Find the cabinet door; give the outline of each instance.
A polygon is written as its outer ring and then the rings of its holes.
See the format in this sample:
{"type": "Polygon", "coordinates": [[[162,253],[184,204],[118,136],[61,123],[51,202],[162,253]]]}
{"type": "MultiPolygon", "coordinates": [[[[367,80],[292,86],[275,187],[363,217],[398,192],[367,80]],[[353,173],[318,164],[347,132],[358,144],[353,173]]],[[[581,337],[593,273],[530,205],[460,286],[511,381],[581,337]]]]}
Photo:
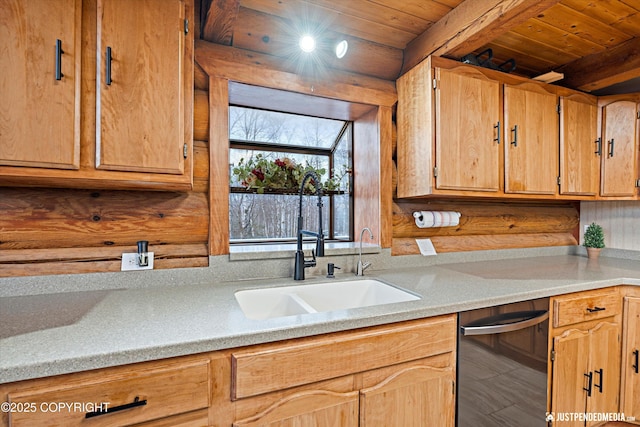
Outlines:
{"type": "Polygon", "coordinates": [[[601,187],[601,196],[632,196],[636,195],[635,181],[637,176],[636,172],[637,146],[637,133],[636,128],[638,120],[637,115],[637,103],[629,101],[616,101],[602,107],[602,137],[603,145],[601,187]]]}
{"type": "Polygon", "coordinates": [[[360,427],[384,426],[389,427],[422,427],[426,426],[453,427],[455,420],[454,412],[455,402],[455,396],[452,389],[454,385],[454,373],[451,367],[438,368],[427,366],[412,366],[400,370],[373,387],[363,389],[360,393],[360,427]]]}
{"type": "MultiPolygon", "coordinates": [[[[588,366],[589,344],[590,339],[589,332],[576,329],[572,329],[553,339],[554,360],[552,370],[551,411],[556,414],[580,412],[584,411],[587,395],[585,389],[588,384],[588,366]]],[[[557,419],[555,424],[564,427],[580,427],[585,424],[577,420],[561,420],[557,419]]]]}
{"type": "Polygon", "coordinates": [[[184,2],[180,0],[98,0],[97,96],[96,165],[99,169],[175,174],[182,174],[184,169],[183,147],[185,142],[184,129],[184,97],[183,74],[185,41],[184,22],[185,11],[184,2]]]}
{"type": "Polygon", "coordinates": [[[623,348],[622,359],[622,382],[621,411],[628,417],[635,417],[636,421],[640,421],[640,357],[640,298],[625,297],[624,328],[623,348]]]}
{"type": "Polygon", "coordinates": [[[524,87],[518,86],[505,85],[504,93],[505,125],[504,131],[505,161],[505,193],[556,194],[557,188],[559,140],[558,139],[558,125],[557,96],[547,92],[539,86],[525,83],[524,87]]]}
{"type": "Polygon", "coordinates": [[[596,195],[598,191],[599,167],[602,144],[601,140],[597,140],[597,102],[595,98],[581,95],[577,95],[570,97],[561,97],[560,102],[561,107],[560,124],[560,194],[583,195],[596,195]]]}
{"type": "Polygon", "coordinates": [[[0,92],[0,165],[24,166],[63,169],[77,169],[79,165],[80,119],[80,45],[81,0],[3,0],[0,11],[0,92]]]}
{"type": "MultiPolygon", "coordinates": [[[[590,370],[592,377],[592,385],[591,396],[587,398],[586,413],[612,413],[618,411],[618,399],[620,387],[620,332],[618,323],[600,323],[594,328],[590,330],[590,370]]],[[[593,421],[587,423],[587,427],[599,423],[593,421]]]]}
{"type": "Polygon", "coordinates": [[[233,427],[333,427],[337,426],[352,427],[358,427],[358,392],[339,393],[320,390],[312,390],[298,393],[288,396],[277,402],[262,412],[250,418],[234,422],[233,427]]]}
{"type": "Polygon", "coordinates": [[[497,81],[490,80],[480,74],[476,75],[464,74],[436,68],[437,86],[435,92],[436,120],[436,164],[437,168],[436,187],[442,189],[488,191],[498,191],[500,183],[499,152],[500,89],[497,81]]]}

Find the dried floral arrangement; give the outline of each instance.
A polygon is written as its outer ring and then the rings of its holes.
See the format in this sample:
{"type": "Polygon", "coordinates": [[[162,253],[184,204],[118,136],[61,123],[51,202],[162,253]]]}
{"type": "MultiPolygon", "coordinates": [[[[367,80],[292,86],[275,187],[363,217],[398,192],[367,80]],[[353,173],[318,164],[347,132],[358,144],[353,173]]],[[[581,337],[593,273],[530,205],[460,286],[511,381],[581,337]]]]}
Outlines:
{"type": "MultiPolygon", "coordinates": [[[[247,160],[243,158],[239,160],[238,164],[233,167],[232,172],[238,182],[247,189],[256,189],[257,193],[264,193],[266,189],[275,189],[290,190],[296,193],[299,191],[302,179],[308,171],[314,171],[319,177],[327,173],[324,168],[315,168],[307,164],[305,165],[298,164],[292,159],[285,157],[272,160],[265,158],[262,154],[259,154],[247,160]]],[[[339,189],[342,180],[347,171],[345,166],[340,173],[321,183],[322,187],[325,191],[334,191],[339,189]]],[[[312,178],[305,185],[305,191],[315,191],[315,183],[312,178]]]]}

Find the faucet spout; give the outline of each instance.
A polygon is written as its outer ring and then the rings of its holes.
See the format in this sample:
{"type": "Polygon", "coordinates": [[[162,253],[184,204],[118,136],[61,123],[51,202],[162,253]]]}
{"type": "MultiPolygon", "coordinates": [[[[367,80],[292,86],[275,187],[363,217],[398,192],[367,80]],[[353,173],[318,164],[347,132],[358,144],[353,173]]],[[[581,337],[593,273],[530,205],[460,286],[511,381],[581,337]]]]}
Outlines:
{"type": "Polygon", "coordinates": [[[297,248],[295,257],[294,276],[294,280],[304,280],[305,276],[304,269],[308,267],[312,267],[316,265],[316,256],[324,257],[324,235],[322,227],[322,197],[323,193],[319,178],[316,173],[312,171],[308,171],[302,179],[299,194],[299,211],[297,229],[297,248]],[[319,223],[317,232],[309,231],[303,229],[304,224],[304,220],[302,216],[302,200],[305,186],[308,180],[312,180],[315,187],[315,194],[318,198],[317,206],[318,210],[319,223]],[[308,235],[316,237],[316,249],[312,253],[312,260],[305,259],[302,247],[303,235],[308,235]]]}
{"type": "Polygon", "coordinates": [[[369,262],[364,262],[363,264],[362,257],[362,243],[364,232],[367,231],[369,232],[370,240],[374,238],[372,231],[367,227],[362,229],[360,236],[359,253],[359,259],[357,265],[356,272],[356,276],[363,276],[365,270],[372,264],[369,262]]]}

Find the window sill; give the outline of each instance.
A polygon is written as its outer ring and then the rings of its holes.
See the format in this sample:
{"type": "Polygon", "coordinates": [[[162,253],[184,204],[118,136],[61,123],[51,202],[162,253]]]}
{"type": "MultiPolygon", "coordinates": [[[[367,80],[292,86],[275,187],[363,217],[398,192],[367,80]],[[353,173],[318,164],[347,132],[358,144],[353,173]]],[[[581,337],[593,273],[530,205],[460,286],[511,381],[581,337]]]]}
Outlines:
{"type": "MultiPolygon", "coordinates": [[[[291,258],[293,260],[296,250],[296,243],[290,243],[288,244],[248,245],[236,245],[230,246],[230,253],[229,257],[230,261],[257,260],[261,260],[291,258]]],[[[359,252],[360,242],[330,242],[325,244],[325,256],[357,255],[359,252]]],[[[362,254],[373,254],[382,252],[380,246],[376,244],[362,243],[362,254]]],[[[310,251],[315,248],[315,243],[310,242],[303,244],[303,248],[310,256],[310,251]]]]}

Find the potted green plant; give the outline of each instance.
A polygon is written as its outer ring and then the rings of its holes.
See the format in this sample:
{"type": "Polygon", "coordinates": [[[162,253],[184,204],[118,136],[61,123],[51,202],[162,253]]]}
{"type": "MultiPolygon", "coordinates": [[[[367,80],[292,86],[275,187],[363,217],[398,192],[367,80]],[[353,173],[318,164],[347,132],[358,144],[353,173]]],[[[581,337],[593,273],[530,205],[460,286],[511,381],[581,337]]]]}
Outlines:
{"type": "Polygon", "coordinates": [[[584,234],[584,241],[583,245],[586,247],[587,251],[588,257],[593,259],[597,259],[599,255],[601,249],[605,247],[604,238],[604,234],[603,230],[601,226],[595,223],[591,223],[587,228],[584,234]]]}

